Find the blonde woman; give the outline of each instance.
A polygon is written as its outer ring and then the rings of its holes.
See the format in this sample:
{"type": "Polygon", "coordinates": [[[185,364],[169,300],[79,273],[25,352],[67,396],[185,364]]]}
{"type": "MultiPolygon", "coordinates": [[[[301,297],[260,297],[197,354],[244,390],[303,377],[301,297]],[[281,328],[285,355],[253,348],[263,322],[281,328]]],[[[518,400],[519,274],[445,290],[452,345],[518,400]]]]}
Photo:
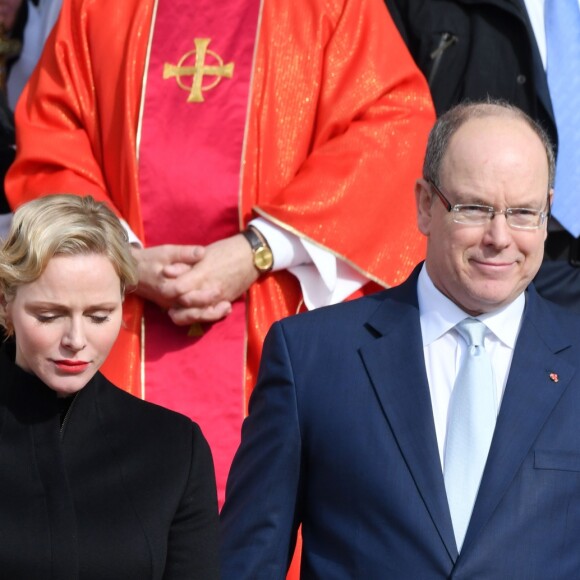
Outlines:
{"type": "Polygon", "coordinates": [[[10,233],[0,248],[0,322],[9,338],[0,350],[0,514],[0,570],[5,578],[112,579],[213,579],[219,577],[217,558],[217,503],[213,465],[209,448],[197,425],[184,416],[140,400],[115,387],[98,371],[120,331],[124,293],[136,283],[136,271],[124,230],[107,206],[90,198],[56,194],[25,204],[16,212],[10,233]]]}

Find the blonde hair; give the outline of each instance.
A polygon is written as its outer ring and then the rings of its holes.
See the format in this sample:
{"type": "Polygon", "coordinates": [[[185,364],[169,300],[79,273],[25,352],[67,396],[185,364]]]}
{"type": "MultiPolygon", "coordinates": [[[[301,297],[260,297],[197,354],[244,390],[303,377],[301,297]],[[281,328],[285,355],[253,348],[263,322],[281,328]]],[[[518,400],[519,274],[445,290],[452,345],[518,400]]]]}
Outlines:
{"type": "Polygon", "coordinates": [[[122,294],[136,286],[138,280],[136,263],[131,253],[127,235],[118,218],[104,203],[97,202],[90,196],[84,197],[66,194],[57,194],[38,198],[23,205],[15,212],[10,231],[0,247],[0,293],[2,300],[0,311],[0,323],[11,335],[11,330],[6,326],[5,313],[5,303],[14,297],[18,287],[35,281],[41,276],[51,258],[57,255],[85,255],[96,254],[108,257],[119,276],[122,294]]]}

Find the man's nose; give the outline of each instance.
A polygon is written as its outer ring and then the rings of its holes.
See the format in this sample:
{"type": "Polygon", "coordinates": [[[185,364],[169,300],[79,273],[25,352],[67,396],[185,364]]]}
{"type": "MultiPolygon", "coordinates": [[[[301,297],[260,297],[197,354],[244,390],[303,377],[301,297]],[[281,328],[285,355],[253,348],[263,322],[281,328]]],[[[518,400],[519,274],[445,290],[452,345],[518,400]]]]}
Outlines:
{"type": "Polygon", "coordinates": [[[494,215],[486,226],[485,237],[485,242],[500,247],[504,247],[510,244],[512,239],[512,234],[511,229],[507,222],[507,218],[503,210],[501,211],[496,211],[494,215]]]}

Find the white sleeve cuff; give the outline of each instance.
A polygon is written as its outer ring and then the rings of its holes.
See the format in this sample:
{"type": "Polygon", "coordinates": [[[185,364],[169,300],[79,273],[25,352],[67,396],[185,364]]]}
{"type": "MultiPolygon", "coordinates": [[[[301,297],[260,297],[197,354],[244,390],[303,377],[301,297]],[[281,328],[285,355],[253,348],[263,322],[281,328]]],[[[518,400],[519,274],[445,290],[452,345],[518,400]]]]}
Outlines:
{"type": "Polygon", "coordinates": [[[120,221],[127,234],[129,239],[129,243],[132,244],[136,245],[141,248],[143,248],[143,244],[131,229],[128,224],[124,219],[120,218],[119,219],[120,221]]]}
{"type": "Polygon", "coordinates": [[[250,221],[249,224],[259,230],[266,240],[272,252],[274,260],[272,271],[278,271],[287,269],[291,267],[309,263],[312,261],[308,253],[302,244],[299,237],[286,231],[263,218],[257,218],[250,221]]]}
{"type": "Polygon", "coordinates": [[[249,223],[258,229],[270,246],[274,257],[273,271],[285,269],[298,278],[301,287],[305,305],[309,310],[322,306],[338,303],[360,288],[369,280],[343,261],[336,258],[332,253],[277,226],[263,218],[256,218],[249,223]]]}

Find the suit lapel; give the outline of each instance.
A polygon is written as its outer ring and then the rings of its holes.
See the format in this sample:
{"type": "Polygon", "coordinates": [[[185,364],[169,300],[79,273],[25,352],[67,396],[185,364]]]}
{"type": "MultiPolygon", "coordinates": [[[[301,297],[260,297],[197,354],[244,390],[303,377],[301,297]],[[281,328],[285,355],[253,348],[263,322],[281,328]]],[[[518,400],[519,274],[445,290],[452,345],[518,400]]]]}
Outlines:
{"type": "MultiPolygon", "coordinates": [[[[416,291],[417,269],[407,283],[392,290],[366,325],[378,338],[361,349],[361,355],[382,408],[422,498],[451,560],[457,561],[457,553],[438,452],[429,388],[425,368],[416,291]]],[[[577,369],[557,355],[571,344],[555,325],[552,317],[532,286],[527,293],[526,309],[510,369],[509,376],[480,489],[462,550],[462,558],[475,546],[477,537],[502,499],[552,411],[562,396],[577,369]],[[557,382],[550,377],[557,374],[557,382]]]]}
{"type": "Polygon", "coordinates": [[[552,411],[560,399],[576,370],[567,362],[557,356],[557,352],[568,347],[569,343],[554,330],[554,322],[544,310],[534,289],[528,291],[526,310],[518,338],[500,411],[480,489],[462,550],[462,555],[468,551],[502,499],[552,411]],[[557,377],[557,382],[553,380],[554,372],[557,377]]]}
{"type": "Polygon", "coordinates": [[[367,325],[373,332],[380,334],[377,339],[361,349],[361,355],[383,410],[422,498],[437,529],[451,560],[456,561],[457,553],[444,485],[437,444],[429,389],[425,368],[416,292],[417,269],[411,278],[404,284],[390,291],[386,300],[376,312],[367,325]]]}

